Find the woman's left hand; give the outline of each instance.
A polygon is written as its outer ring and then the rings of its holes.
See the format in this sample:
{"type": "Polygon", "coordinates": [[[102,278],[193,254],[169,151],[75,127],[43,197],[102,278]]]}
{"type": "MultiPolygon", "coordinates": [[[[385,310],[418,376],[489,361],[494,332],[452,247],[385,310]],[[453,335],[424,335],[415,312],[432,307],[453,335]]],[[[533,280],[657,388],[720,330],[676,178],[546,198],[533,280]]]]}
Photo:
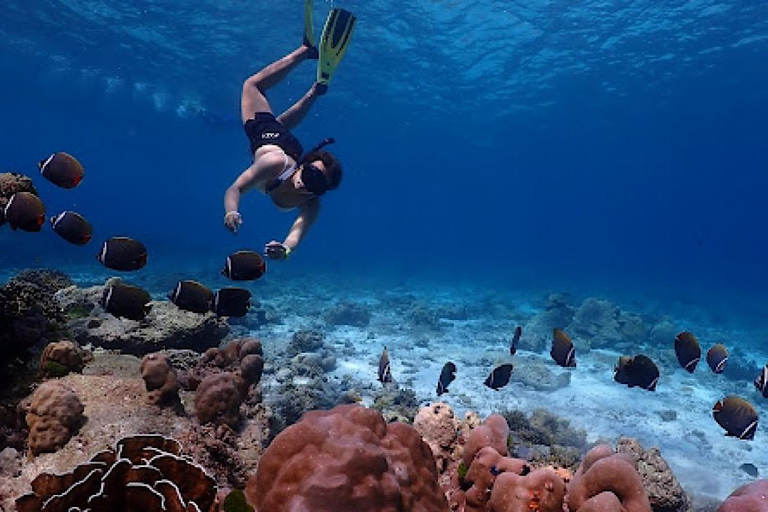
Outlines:
{"type": "Polygon", "coordinates": [[[288,247],[279,242],[273,240],[265,245],[265,255],[271,259],[282,260],[286,260],[291,251],[288,247]]]}

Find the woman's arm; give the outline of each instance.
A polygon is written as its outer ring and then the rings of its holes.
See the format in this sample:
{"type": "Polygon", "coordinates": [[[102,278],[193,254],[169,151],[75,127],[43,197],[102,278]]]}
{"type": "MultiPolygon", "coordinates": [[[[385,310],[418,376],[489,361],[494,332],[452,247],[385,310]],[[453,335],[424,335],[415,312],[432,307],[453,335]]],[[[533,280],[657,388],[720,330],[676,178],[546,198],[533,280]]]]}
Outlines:
{"type": "Polygon", "coordinates": [[[238,177],[227,189],[224,196],[224,203],[225,215],[224,220],[225,226],[233,232],[237,232],[237,230],[242,223],[242,217],[239,211],[239,206],[241,195],[259,184],[264,182],[278,174],[282,170],[285,165],[285,155],[280,151],[271,151],[271,152],[261,155],[254,163],[238,176],[238,177]]]}
{"type": "Polygon", "coordinates": [[[267,256],[273,259],[283,259],[287,258],[291,251],[297,247],[319,215],[320,207],[320,200],[317,198],[313,198],[299,207],[300,211],[283,243],[280,243],[274,240],[268,243],[265,248],[265,252],[267,256]]]}

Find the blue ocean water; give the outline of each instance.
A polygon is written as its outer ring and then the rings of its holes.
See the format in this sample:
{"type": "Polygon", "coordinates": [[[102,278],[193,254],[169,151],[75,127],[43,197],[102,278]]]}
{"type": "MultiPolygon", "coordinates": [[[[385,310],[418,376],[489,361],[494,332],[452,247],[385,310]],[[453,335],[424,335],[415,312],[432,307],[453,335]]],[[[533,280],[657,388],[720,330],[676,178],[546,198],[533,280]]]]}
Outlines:
{"type": "MultiPolygon", "coordinates": [[[[382,1],[351,0],[337,4],[355,12],[360,20],[351,47],[330,88],[296,132],[306,146],[333,135],[346,172],[341,188],[327,196],[319,222],[282,272],[349,272],[380,276],[383,282],[420,276],[441,281],[478,280],[509,287],[537,286],[610,294],[639,302],[646,296],[704,307],[729,321],[759,324],[767,313],[765,251],[768,138],[765,122],[768,105],[768,6],[759,2],[653,1],[416,1],[403,5],[382,1]]],[[[172,266],[201,258],[219,258],[237,248],[261,248],[266,241],[282,238],[293,219],[253,193],[243,199],[244,228],[234,237],[221,226],[223,191],[251,161],[238,117],[241,80],[299,44],[303,22],[301,1],[247,2],[222,0],[112,3],[100,1],[8,0],[0,8],[0,170],[32,174],[50,212],[74,208],[93,220],[98,241],[119,233],[146,241],[153,260],[172,266]],[[35,163],[55,151],[70,151],[86,165],[86,180],[75,190],[60,190],[38,176],[35,163]]],[[[95,247],[69,247],[48,229],[39,235],[9,231],[0,231],[0,263],[10,266],[95,265],[95,247]]],[[[303,94],[314,78],[314,63],[306,63],[269,94],[274,109],[280,112],[303,94]]],[[[334,3],[316,2],[316,31],[334,3]]]]}

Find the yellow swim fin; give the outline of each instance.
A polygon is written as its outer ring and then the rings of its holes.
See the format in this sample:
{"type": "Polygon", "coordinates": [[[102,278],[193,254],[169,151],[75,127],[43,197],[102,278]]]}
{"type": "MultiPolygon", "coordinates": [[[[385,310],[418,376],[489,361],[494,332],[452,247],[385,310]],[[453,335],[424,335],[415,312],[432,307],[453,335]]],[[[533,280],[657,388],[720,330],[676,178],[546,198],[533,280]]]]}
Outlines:
{"type": "Polygon", "coordinates": [[[349,44],[357,19],[351,12],[335,7],[328,15],[320,40],[317,82],[323,86],[327,87],[349,44]]]}
{"type": "Polygon", "coordinates": [[[314,58],[317,58],[317,45],[314,34],[313,23],[313,0],[305,0],[304,19],[304,27],[303,44],[309,48],[314,50],[314,58]]]}

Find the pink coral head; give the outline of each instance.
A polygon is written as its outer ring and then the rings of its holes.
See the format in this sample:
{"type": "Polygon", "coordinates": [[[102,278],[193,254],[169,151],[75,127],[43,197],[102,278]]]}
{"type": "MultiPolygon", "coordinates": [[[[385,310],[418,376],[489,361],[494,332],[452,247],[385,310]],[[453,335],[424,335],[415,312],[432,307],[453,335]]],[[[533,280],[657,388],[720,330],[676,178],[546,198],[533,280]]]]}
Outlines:
{"type": "Polygon", "coordinates": [[[490,446],[494,448],[498,453],[504,456],[508,455],[507,444],[509,433],[509,428],[505,418],[497,413],[488,417],[483,424],[473,429],[467,437],[462,458],[462,462],[468,467],[472,462],[475,456],[483,447],[490,446]]]}
{"type": "Polygon", "coordinates": [[[762,479],[737,488],[719,507],[715,512],[764,512],[768,510],[768,479],[762,479]]]}

